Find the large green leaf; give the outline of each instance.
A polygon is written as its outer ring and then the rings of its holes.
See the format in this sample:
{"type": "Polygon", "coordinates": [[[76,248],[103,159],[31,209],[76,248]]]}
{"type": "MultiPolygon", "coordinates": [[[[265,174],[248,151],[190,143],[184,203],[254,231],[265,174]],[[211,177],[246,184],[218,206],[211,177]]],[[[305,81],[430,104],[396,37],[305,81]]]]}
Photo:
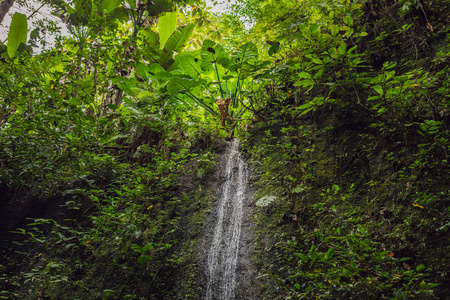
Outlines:
{"type": "Polygon", "coordinates": [[[141,62],[137,62],[139,63],[136,63],[136,72],[138,75],[146,80],[149,78],[150,67],[141,62]]]}
{"type": "Polygon", "coordinates": [[[216,44],[214,41],[206,39],[202,44],[201,55],[202,61],[201,66],[203,70],[207,72],[212,70],[212,64],[217,63],[227,68],[229,66],[230,60],[227,54],[224,49],[220,44],[216,44]]]}
{"type": "Polygon", "coordinates": [[[207,39],[203,42],[202,46],[201,55],[202,62],[201,63],[201,67],[206,74],[210,73],[213,69],[212,61],[213,62],[214,61],[214,57],[215,51],[213,47],[215,46],[215,42],[211,40],[207,39]]]}
{"type": "Polygon", "coordinates": [[[154,45],[157,45],[159,42],[159,34],[156,32],[149,30],[147,31],[145,31],[144,34],[146,38],[146,42],[150,45],[151,48],[158,48],[154,45]]]}
{"type": "Polygon", "coordinates": [[[177,12],[167,12],[165,15],[159,18],[159,37],[160,49],[163,49],[164,46],[170,37],[174,32],[176,30],[177,22],[177,12]]]}
{"type": "MultiPolygon", "coordinates": [[[[202,99],[194,97],[190,97],[190,100],[194,100],[193,101],[201,106],[208,112],[212,115],[215,116],[219,116],[218,112],[217,112],[209,105],[202,99]]],[[[178,98],[178,100],[184,101],[182,99],[178,98]]]]}
{"type": "Polygon", "coordinates": [[[90,14],[90,20],[94,20],[98,14],[98,10],[97,5],[93,0],[92,3],[90,14]]]}
{"type": "Polygon", "coordinates": [[[217,62],[222,65],[222,66],[227,67],[230,61],[230,60],[227,54],[222,45],[218,44],[215,45],[214,49],[216,53],[215,56],[217,62]]]}
{"type": "Polygon", "coordinates": [[[191,23],[187,25],[182,27],[174,33],[171,37],[167,42],[165,49],[168,51],[173,51],[180,52],[181,50],[185,45],[185,44],[190,37],[194,29],[194,25],[191,23]]]}
{"type": "Polygon", "coordinates": [[[150,65],[150,67],[149,71],[150,75],[154,75],[165,71],[159,64],[155,63],[154,63],[150,65]]]}
{"type": "Polygon", "coordinates": [[[12,19],[8,36],[8,40],[7,49],[9,57],[12,58],[16,52],[18,48],[21,43],[26,43],[27,35],[27,19],[25,15],[19,13],[15,13],[12,19]]]}
{"type": "Polygon", "coordinates": [[[202,80],[195,80],[187,76],[183,75],[179,75],[174,77],[170,80],[170,81],[167,87],[167,89],[170,95],[174,95],[182,91],[189,91],[189,90],[202,84],[202,80]]]}
{"type": "MultiPolygon", "coordinates": [[[[153,72],[154,77],[160,81],[161,83],[165,83],[173,79],[176,76],[171,73],[164,70],[163,71],[157,70],[157,72],[153,72]]],[[[156,64],[152,64],[151,68],[151,70],[153,66],[158,65],[156,64]]]]}
{"type": "Polygon", "coordinates": [[[104,0],[100,6],[100,11],[105,10],[109,13],[110,13],[115,9],[121,5],[122,1],[123,0],[104,0]]]}
{"type": "Polygon", "coordinates": [[[225,69],[228,69],[230,66],[230,60],[227,54],[222,46],[210,40],[205,40],[202,45],[201,54],[202,62],[201,67],[207,75],[213,68],[216,82],[217,82],[220,92],[220,96],[225,99],[225,94],[222,85],[222,76],[225,75],[225,69]]]}
{"type": "Polygon", "coordinates": [[[217,66],[217,71],[216,69],[213,75],[214,80],[218,83],[219,80],[223,85],[224,78],[223,78],[226,74],[227,69],[219,64],[217,66]]]}
{"type": "Polygon", "coordinates": [[[256,45],[251,42],[249,42],[240,47],[240,51],[238,54],[238,56],[241,62],[252,59],[257,59],[258,57],[258,51],[256,45]]]}
{"type": "Polygon", "coordinates": [[[129,16],[127,12],[120,6],[114,9],[110,12],[110,16],[114,19],[122,22],[126,22],[129,20],[129,16]]]}
{"type": "Polygon", "coordinates": [[[189,24],[182,27],[174,32],[171,36],[167,42],[164,47],[164,51],[162,52],[158,61],[159,64],[167,70],[173,62],[173,56],[174,52],[181,52],[182,49],[187,41],[190,37],[194,29],[194,24],[189,24]]]}
{"type": "Polygon", "coordinates": [[[193,79],[188,76],[184,75],[179,75],[173,77],[170,81],[167,87],[169,94],[173,96],[181,92],[187,95],[192,100],[203,107],[207,111],[211,114],[216,116],[219,114],[203,100],[195,95],[196,94],[189,91],[201,85],[205,85],[205,80],[201,79],[193,79]]]}
{"type": "Polygon", "coordinates": [[[183,72],[193,78],[197,78],[202,72],[202,70],[200,64],[200,60],[190,55],[180,55],[179,58],[177,56],[177,61],[179,61],[181,65],[183,72]]]}

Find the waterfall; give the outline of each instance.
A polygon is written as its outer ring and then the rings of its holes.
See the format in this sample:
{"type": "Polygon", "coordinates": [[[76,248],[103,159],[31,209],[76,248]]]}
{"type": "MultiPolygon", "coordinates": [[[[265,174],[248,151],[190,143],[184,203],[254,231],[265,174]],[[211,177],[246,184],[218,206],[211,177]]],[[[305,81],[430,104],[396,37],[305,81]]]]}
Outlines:
{"type": "Polygon", "coordinates": [[[243,222],[243,209],[245,196],[248,183],[248,173],[247,166],[240,156],[239,149],[239,141],[233,140],[228,146],[225,156],[226,160],[221,172],[224,182],[219,194],[215,219],[216,220],[212,242],[207,256],[206,269],[207,284],[206,289],[206,300],[228,300],[235,299],[236,287],[236,277],[239,253],[242,224],[243,222]]]}

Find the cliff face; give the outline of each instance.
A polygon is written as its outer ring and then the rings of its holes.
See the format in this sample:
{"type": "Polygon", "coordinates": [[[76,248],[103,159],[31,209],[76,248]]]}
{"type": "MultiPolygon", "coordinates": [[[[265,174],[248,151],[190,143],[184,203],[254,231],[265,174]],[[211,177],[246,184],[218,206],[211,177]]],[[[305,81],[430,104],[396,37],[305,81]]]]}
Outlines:
{"type": "MultiPolygon", "coordinates": [[[[107,150],[108,154],[99,152],[94,148],[84,150],[89,159],[86,168],[73,168],[71,174],[65,177],[65,184],[56,184],[43,179],[40,186],[32,182],[18,190],[2,184],[1,235],[0,251],[3,259],[0,265],[1,290],[0,297],[7,299],[35,299],[42,297],[49,299],[70,299],[74,298],[93,299],[113,297],[127,299],[138,298],[159,299],[197,299],[203,293],[202,268],[198,258],[200,252],[205,215],[214,199],[217,180],[214,175],[222,149],[220,139],[215,135],[203,134],[197,138],[179,139],[169,147],[153,144],[154,150],[143,157],[137,156],[134,150],[107,150]],[[42,191],[47,184],[53,184],[52,197],[42,191]],[[171,159],[166,161],[166,153],[171,159]]],[[[52,172],[65,172],[69,166],[56,165],[52,172]]],[[[170,137],[164,134],[165,141],[169,142],[170,137]]],[[[148,145],[152,141],[143,141],[148,145]]]]}
{"type": "Polygon", "coordinates": [[[360,39],[355,50],[366,63],[348,73],[337,65],[323,71],[329,78],[317,77],[315,87],[306,93],[294,84],[291,91],[275,105],[264,120],[255,121],[249,128],[243,147],[252,167],[255,190],[254,202],[258,211],[256,240],[258,269],[266,299],[401,299],[412,297],[423,299],[445,299],[449,293],[448,263],[450,211],[448,207],[450,171],[448,162],[450,146],[448,80],[450,52],[448,45],[448,12],[443,3],[424,2],[402,12],[403,6],[385,1],[367,1],[362,7],[362,13],[354,23],[366,25],[367,39],[360,39]],[[334,99],[318,103],[315,95],[326,92],[334,99]],[[338,81],[327,82],[330,77],[338,81]]]}
{"type": "Polygon", "coordinates": [[[276,118],[270,122],[257,124],[248,137],[245,149],[253,168],[253,180],[256,191],[253,201],[257,208],[257,256],[259,276],[263,281],[266,298],[284,299],[287,294],[296,297],[326,296],[335,299],[367,297],[371,298],[398,297],[393,292],[400,290],[403,295],[444,299],[448,293],[447,268],[449,241],[448,181],[449,177],[446,149],[424,144],[419,133],[408,135],[403,132],[375,129],[373,123],[358,116],[351,117],[343,111],[331,111],[323,110],[310,117],[285,122],[276,118]],[[423,290],[418,285],[423,281],[428,284],[423,290]]]}

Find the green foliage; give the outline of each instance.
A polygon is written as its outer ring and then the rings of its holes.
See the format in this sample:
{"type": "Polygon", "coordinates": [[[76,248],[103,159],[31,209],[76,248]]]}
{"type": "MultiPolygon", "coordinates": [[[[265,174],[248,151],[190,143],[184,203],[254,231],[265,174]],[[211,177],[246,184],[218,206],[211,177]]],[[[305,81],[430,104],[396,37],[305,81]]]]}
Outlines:
{"type": "MultiPolygon", "coordinates": [[[[10,283],[1,286],[0,297],[10,299],[61,298],[68,294],[74,297],[113,298],[160,297],[174,295],[178,292],[174,287],[180,285],[190,295],[200,286],[191,279],[198,276],[195,258],[202,217],[208,200],[206,187],[196,186],[197,171],[203,170],[198,182],[212,174],[217,157],[210,151],[219,139],[215,132],[216,124],[211,124],[198,117],[198,109],[170,98],[166,85],[166,79],[159,75],[172,67],[174,56],[182,51],[195,27],[188,22],[173,32],[165,32],[161,38],[167,39],[162,50],[158,33],[143,25],[147,20],[150,24],[160,13],[173,9],[173,5],[164,1],[157,1],[146,9],[139,9],[133,1],[130,9],[123,9],[117,1],[80,1],[62,7],[71,24],[72,37],[61,38],[56,48],[34,56],[16,54],[13,59],[2,57],[0,120],[0,187],[7,195],[2,206],[41,203],[31,224],[15,223],[8,226],[25,240],[23,244],[7,242],[8,259],[1,270],[2,278],[10,278],[10,283]],[[43,219],[41,215],[55,215],[55,219],[43,219]],[[33,250],[24,254],[22,247],[33,250]],[[22,285],[28,287],[19,293],[22,285]]],[[[176,13],[167,13],[172,16],[171,22],[177,22],[176,13]]]]}
{"type": "Polygon", "coordinates": [[[119,7],[122,1],[118,0],[104,0],[100,6],[99,9],[100,11],[105,10],[109,13],[110,13],[115,9],[119,7]]]}
{"type": "Polygon", "coordinates": [[[158,59],[158,63],[165,68],[169,69],[173,62],[173,58],[174,54],[180,52],[191,35],[194,28],[193,24],[188,24],[175,31],[168,40],[163,50],[160,55],[160,58],[158,59]]]}
{"type": "Polygon", "coordinates": [[[132,250],[141,254],[138,259],[138,263],[143,264],[149,263],[152,261],[152,257],[146,254],[151,251],[156,247],[163,250],[171,247],[171,244],[163,244],[149,243],[142,247],[141,247],[135,244],[131,245],[132,250]]]}
{"type": "Polygon", "coordinates": [[[177,23],[177,13],[175,12],[167,12],[165,15],[160,17],[159,20],[158,25],[160,30],[159,31],[159,38],[160,48],[162,49],[174,31],[175,31],[177,23]]]}
{"type": "Polygon", "coordinates": [[[338,227],[335,232],[329,232],[315,231],[314,238],[330,247],[322,252],[318,251],[314,245],[308,250],[301,247],[294,237],[291,241],[285,235],[275,237],[280,240],[272,250],[277,258],[283,261],[288,265],[296,265],[295,271],[290,269],[286,272],[290,283],[286,289],[292,297],[300,299],[309,299],[313,297],[320,297],[337,298],[352,295],[373,295],[389,293],[394,288],[398,288],[399,292],[395,297],[412,297],[416,295],[428,296],[432,297],[432,288],[438,284],[429,284],[419,288],[418,283],[426,274],[424,265],[419,265],[415,268],[411,268],[407,263],[411,258],[396,259],[389,251],[376,252],[376,246],[370,238],[368,231],[362,226],[358,225],[356,230],[346,234],[338,227]],[[301,253],[306,250],[305,254],[301,253]]]}
{"type": "Polygon", "coordinates": [[[392,299],[440,297],[446,293],[445,278],[450,218],[448,206],[449,97],[449,57],[448,4],[442,0],[433,2],[401,1],[390,4],[384,1],[244,1],[234,8],[251,22],[244,25],[238,16],[211,17],[197,1],[78,1],[56,4],[69,24],[71,36],[59,38],[56,47],[31,57],[26,51],[28,25],[25,15],[14,14],[6,46],[0,45],[2,72],[0,76],[0,191],[6,191],[2,206],[38,203],[44,211],[36,211],[29,225],[13,223],[10,229],[25,240],[10,246],[0,269],[0,279],[13,278],[1,285],[0,299],[62,298],[66,296],[101,298],[198,298],[200,287],[197,251],[203,215],[211,198],[206,187],[217,164],[216,145],[226,134],[219,130],[217,99],[232,99],[226,111],[227,130],[233,129],[245,139],[243,148],[254,164],[258,270],[265,298],[318,299],[370,298],[392,299]]]}
{"type": "MultiPolygon", "coordinates": [[[[259,135],[249,135],[248,154],[256,161],[261,160],[262,164],[254,167],[258,196],[265,195],[254,202],[258,208],[258,246],[257,252],[260,278],[265,296],[278,299],[280,287],[288,298],[297,299],[325,298],[334,299],[354,296],[398,299],[411,297],[436,298],[440,268],[433,260],[432,250],[418,252],[415,243],[409,237],[418,237],[425,233],[434,234],[435,230],[446,222],[430,223],[431,218],[424,217],[420,210],[433,210],[439,206],[435,201],[436,195],[411,193],[406,197],[401,193],[392,201],[380,199],[385,193],[384,189],[403,190],[404,182],[397,185],[384,177],[368,182],[370,189],[366,192],[355,183],[349,184],[351,170],[336,169],[339,177],[322,168],[330,168],[330,161],[340,161],[340,169],[345,163],[335,157],[337,149],[351,147],[352,144],[327,145],[315,146],[332,137],[326,133],[331,130],[323,128],[321,123],[312,132],[303,125],[297,128],[291,124],[288,128],[279,126],[279,132],[258,129],[259,135]],[[296,136],[310,137],[314,143],[298,140],[296,136]],[[330,187],[319,189],[326,182],[330,183],[330,187]],[[274,191],[283,196],[274,198],[274,191]],[[341,181],[344,186],[336,185],[336,180],[341,181]],[[413,222],[422,224],[414,227],[413,222]],[[281,157],[278,152],[285,152],[281,157]],[[315,168],[308,168],[309,163],[315,168]],[[275,190],[276,185],[282,189],[275,190]]],[[[340,143],[340,137],[349,134],[342,131],[333,141],[340,143]]],[[[407,178],[407,187],[411,188],[414,178],[407,178]]],[[[347,155],[351,155],[351,150],[346,148],[347,155]]],[[[364,178],[352,177],[361,182],[364,178]]],[[[372,176],[369,170],[365,176],[372,176]]],[[[422,236],[422,242],[427,238],[422,236]]]]}

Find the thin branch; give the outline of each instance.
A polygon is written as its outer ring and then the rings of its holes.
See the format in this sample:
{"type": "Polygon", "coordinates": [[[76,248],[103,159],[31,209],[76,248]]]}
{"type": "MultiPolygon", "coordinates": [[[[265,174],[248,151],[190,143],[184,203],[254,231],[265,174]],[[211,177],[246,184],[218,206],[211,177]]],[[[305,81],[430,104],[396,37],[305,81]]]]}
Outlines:
{"type": "Polygon", "coordinates": [[[45,4],[44,2],[40,7],[33,11],[27,18],[27,19],[31,19],[45,4]]]}

